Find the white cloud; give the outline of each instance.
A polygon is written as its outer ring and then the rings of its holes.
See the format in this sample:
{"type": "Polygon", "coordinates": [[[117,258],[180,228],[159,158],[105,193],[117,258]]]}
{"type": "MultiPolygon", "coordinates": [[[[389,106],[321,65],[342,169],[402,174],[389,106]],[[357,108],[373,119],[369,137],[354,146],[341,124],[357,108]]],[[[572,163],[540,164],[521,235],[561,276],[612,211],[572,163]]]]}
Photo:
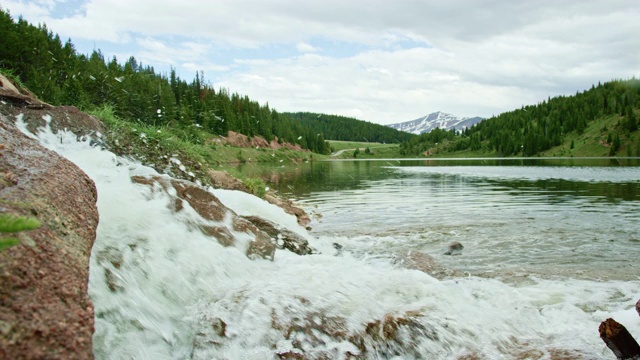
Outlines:
{"type": "Polygon", "coordinates": [[[54,0],[43,2],[4,0],[3,5],[15,15],[21,13],[31,22],[45,21],[51,29],[65,38],[96,40],[98,48],[111,47],[118,53],[127,47],[137,59],[148,65],[175,66],[187,78],[202,69],[216,86],[224,86],[264,102],[281,111],[314,111],[349,115],[377,122],[394,122],[407,120],[438,110],[469,116],[489,116],[556,95],[574,93],[600,81],[640,75],[640,4],[635,0],[584,1],[576,2],[549,0],[526,1],[466,0],[434,1],[410,0],[324,1],[262,0],[180,1],[170,0],[86,0],[80,8],[69,9],[68,16],[52,16],[54,10],[66,5],[54,0]]]}
{"type": "Polygon", "coordinates": [[[305,42],[299,42],[296,44],[296,48],[299,52],[306,53],[313,53],[319,51],[319,49],[305,42]]]}

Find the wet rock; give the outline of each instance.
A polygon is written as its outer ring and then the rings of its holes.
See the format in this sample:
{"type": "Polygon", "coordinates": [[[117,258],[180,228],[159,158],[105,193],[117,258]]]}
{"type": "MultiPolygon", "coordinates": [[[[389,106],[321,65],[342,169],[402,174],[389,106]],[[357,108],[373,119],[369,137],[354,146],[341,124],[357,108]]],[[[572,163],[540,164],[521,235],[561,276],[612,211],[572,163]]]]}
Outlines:
{"type": "Polygon", "coordinates": [[[449,276],[463,276],[461,272],[447,268],[438,264],[433,257],[421,251],[411,250],[405,254],[394,259],[393,264],[404,268],[421,271],[439,279],[445,278],[449,276]]]}
{"type": "Polygon", "coordinates": [[[194,183],[182,180],[171,179],[160,176],[153,176],[149,177],[141,176],[134,176],[130,179],[136,183],[152,186],[157,183],[161,189],[167,192],[170,187],[176,190],[176,200],[173,204],[173,211],[180,212],[183,208],[182,200],[186,202],[201,216],[207,220],[222,221],[230,210],[226,207],[210,192],[194,183]]]}
{"type": "Polygon", "coordinates": [[[162,191],[174,198],[170,206],[171,210],[177,213],[184,210],[185,203],[192,207],[205,221],[200,222],[194,221],[191,225],[198,229],[204,234],[216,240],[225,247],[234,246],[245,253],[251,260],[260,259],[274,260],[276,247],[273,238],[250,221],[239,216],[225,206],[211,193],[197,184],[188,181],[171,179],[160,176],[134,176],[130,179],[136,183],[150,186],[153,191],[162,191]],[[243,245],[239,243],[232,231],[249,234],[253,239],[243,245]],[[227,219],[231,219],[231,227],[225,224],[227,219]],[[218,225],[211,224],[216,221],[218,225]]]}
{"type": "Polygon", "coordinates": [[[394,264],[399,265],[405,268],[410,269],[418,270],[426,273],[430,273],[434,272],[437,268],[436,262],[434,258],[429,255],[425,253],[420,251],[410,250],[405,255],[398,258],[394,261],[394,264]]]}
{"type": "Polygon", "coordinates": [[[233,235],[228,228],[221,226],[214,226],[200,225],[199,227],[202,232],[206,235],[217,239],[220,244],[226,247],[235,246],[235,239],[233,235]]]}
{"type": "Polygon", "coordinates": [[[447,255],[461,255],[462,251],[465,247],[460,243],[456,241],[454,241],[450,244],[449,244],[448,248],[444,254],[447,255]]]}
{"type": "Polygon", "coordinates": [[[0,95],[5,102],[0,107],[0,172],[4,174],[0,194],[0,212],[37,218],[43,224],[40,228],[19,234],[20,244],[3,251],[0,257],[0,322],[2,330],[0,336],[0,358],[7,359],[25,358],[36,359],[89,359],[93,357],[92,338],[94,327],[93,306],[87,292],[90,251],[95,239],[98,216],[96,205],[97,193],[94,182],[74,164],[41,146],[34,140],[23,135],[14,125],[15,115],[22,114],[32,129],[44,122],[43,115],[50,115],[52,124],[75,123],[75,114],[64,109],[53,108],[26,95],[8,96],[3,87],[0,95]]]}
{"type": "Polygon", "coordinates": [[[317,253],[317,251],[310,246],[307,240],[303,238],[299,235],[287,229],[279,229],[276,225],[269,221],[258,217],[248,216],[242,218],[247,220],[259,229],[267,234],[275,240],[277,248],[282,249],[286,249],[299,255],[307,255],[317,253]]]}
{"type": "Polygon", "coordinates": [[[273,240],[267,236],[262,234],[258,233],[255,239],[250,243],[246,253],[247,257],[251,259],[259,259],[257,258],[265,259],[273,261],[276,248],[273,240]]]}
{"type": "Polygon", "coordinates": [[[305,227],[311,222],[309,215],[302,209],[294,204],[291,200],[286,199],[282,199],[272,194],[267,194],[264,198],[266,201],[283,209],[289,214],[296,216],[298,224],[305,227]]]}

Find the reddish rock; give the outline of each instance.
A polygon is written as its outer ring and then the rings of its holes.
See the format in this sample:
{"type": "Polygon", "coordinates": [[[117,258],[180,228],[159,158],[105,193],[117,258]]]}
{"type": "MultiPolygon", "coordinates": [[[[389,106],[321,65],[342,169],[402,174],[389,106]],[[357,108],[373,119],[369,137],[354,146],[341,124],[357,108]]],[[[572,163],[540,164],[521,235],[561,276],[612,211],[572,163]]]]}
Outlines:
{"type": "Polygon", "coordinates": [[[278,197],[271,194],[267,194],[264,198],[266,201],[283,209],[288,214],[296,216],[298,224],[305,227],[309,224],[311,220],[307,213],[302,209],[298,207],[290,200],[284,200],[278,197]]]}
{"type": "Polygon", "coordinates": [[[225,206],[211,193],[197,184],[188,181],[171,179],[159,176],[146,177],[140,176],[135,176],[131,178],[133,182],[151,186],[157,184],[159,189],[171,195],[170,187],[175,190],[175,198],[172,202],[171,210],[175,212],[183,211],[185,201],[205,220],[220,222],[220,225],[211,225],[207,223],[193,223],[202,233],[216,239],[222,246],[238,246],[231,230],[248,234],[253,237],[246,248],[241,249],[251,260],[259,258],[273,260],[276,247],[271,237],[265,232],[247,220],[238,216],[230,209],[225,206]],[[225,227],[222,223],[227,217],[231,217],[232,229],[225,227]]]}
{"type": "Polygon", "coordinates": [[[225,171],[209,170],[208,173],[212,186],[216,188],[232,190],[237,190],[249,193],[251,193],[250,189],[241,181],[239,179],[235,178],[225,171]]]}
{"type": "Polygon", "coordinates": [[[210,139],[207,143],[214,143],[220,145],[229,145],[235,147],[250,148],[248,147],[259,148],[267,148],[275,150],[282,148],[284,148],[292,150],[308,152],[310,150],[304,149],[299,145],[285,142],[284,143],[280,143],[277,137],[268,143],[262,136],[256,136],[249,138],[248,136],[232,131],[228,131],[227,137],[218,137],[210,139]]]}
{"type": "Polygon", "coordinates": [[[244,216],[242,218],[248,221],[271,238],[275,240],[276,246],[281,249],[286,249],[299,255],[307,255],[316,253],[317,251],[310,246],[307,240],[287,229],[281,229],[273,223],[267,220],[253,216],[244,216]]]}
{"type": "MultiPolygon", "coordinates": [[[[94,183],[76,165],[39,145],[36,141],[23,135],[13,124],[14,114],[24,113],[26,119],[41,119],[47,110],[55,120],[58,110],[27,96],[8,96],[4,89],[1,95],[6,104],[0,105],[0,171],[4,179],[0,188],[0,212],[38,218],[42,225],[39,229],[19,233],[20,244],[3,251],[0,257],[0,359],[92,359],[92,336],[94,328],[93,306],[87,293],[90,250],[94,241],[98,218],[96,205],[97,195],[94,183]]],[[[74,121],[71,114],[65,121],[74,121]]],[[[36,122],[30,122],[29,127],[37,126],[36,122]]]]}

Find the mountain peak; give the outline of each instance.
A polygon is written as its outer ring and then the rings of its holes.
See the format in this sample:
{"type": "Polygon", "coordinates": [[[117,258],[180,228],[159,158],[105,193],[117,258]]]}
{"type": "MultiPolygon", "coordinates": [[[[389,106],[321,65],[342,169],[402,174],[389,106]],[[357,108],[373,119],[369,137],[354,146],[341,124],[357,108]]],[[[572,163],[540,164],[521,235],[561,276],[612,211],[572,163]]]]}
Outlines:
{"type": "Polygon", "coordinates": [[[461,130],[472,126],[482,121],[484,119],[480,117],[474,117],[470,118],[466,117],[460,117],[440,111],[437,111],[414,120],[387,125],[387,126],[398,130],[415,134],[420,134],[431,131],[436,128],[439,128],[447,130],[454,128],[457,130],[461,130]]]}

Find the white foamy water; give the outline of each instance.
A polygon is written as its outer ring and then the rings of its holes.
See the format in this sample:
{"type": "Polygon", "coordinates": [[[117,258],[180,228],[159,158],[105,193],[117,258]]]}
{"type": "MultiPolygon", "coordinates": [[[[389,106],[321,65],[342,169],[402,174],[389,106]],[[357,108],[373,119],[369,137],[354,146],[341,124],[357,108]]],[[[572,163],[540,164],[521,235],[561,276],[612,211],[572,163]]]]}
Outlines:
{"type": "Polygon", "coordinates": [[[188,224],[205,221],[188,208],[177,215],[169,209],[170,197],[161,192],[154,192],[147,186],[131,183],[130,176],[155,174],[155,170],[75,140],[74,135],[43,132],[37,135],[41,143],[76,163],[94,180],[98,189],[100,221],[91,259],[89,288],[96,315],[94,350],[97,359],[278,359],[278,353],[303,352],[308,359],[320,354],[339,359],[345,358],[348,353],[369,358],[398,358],[449,359],[474,354],[480,358],[499,359],[551,358],[552,354],[589,359],[614,359],[599,337],[597,329],[600,322],[612,316],[635,334],[640,334],[640,320],[633,307],[640,294],[640,281],[594,281],[565,278],[550,280],[532,276],[514,286],[495,279],[468,276],[440,281],[422,272],[399,268],[386,258],[335,251],[333,242],[348,243],[351,239],[336,235],[314,238],[297,225],[294,218],[260,199],[234,191],[210,190],[238,214],[262,216],[305,236],[321,254],[300,256],[282,250],[276,251],[275,261],[250,260],[238,248],[222,246],[188,224]],[[398,331],[396,340],[385,340],[383,336],[366,336],[366,326],[387,316],[412,317],[411,325],[398,331]],[[362,354],[354,334],[359,334],[369,352],[362,354]]]}

